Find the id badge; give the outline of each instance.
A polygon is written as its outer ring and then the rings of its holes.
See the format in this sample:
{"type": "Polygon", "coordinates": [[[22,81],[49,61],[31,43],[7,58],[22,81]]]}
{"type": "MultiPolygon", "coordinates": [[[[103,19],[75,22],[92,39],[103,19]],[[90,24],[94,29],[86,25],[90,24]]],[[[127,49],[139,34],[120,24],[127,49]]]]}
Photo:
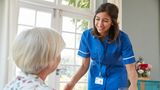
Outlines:
{"type": "Polygon", "coordinates": [[[95,84],[103,85],[103,78],[101,77],[96,77],[95,80],[95,84]]]}

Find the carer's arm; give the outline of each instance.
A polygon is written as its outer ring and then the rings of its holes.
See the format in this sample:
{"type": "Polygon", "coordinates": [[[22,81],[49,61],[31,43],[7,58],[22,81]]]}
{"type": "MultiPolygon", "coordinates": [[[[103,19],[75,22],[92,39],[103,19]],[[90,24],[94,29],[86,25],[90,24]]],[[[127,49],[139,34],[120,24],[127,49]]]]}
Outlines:
{"type": "Polygon", "coordinates": [[[130,81],[131,85],[130,83],[129,90],[137,90],[137,82],[138,78],[137,73],[135,67],[135,63],[131,63],[133,64],[126,64],[127,74],[128,72],[128,77],[130,81]]]}
{"type": "Polygon", "coordinates": [[[81,66],[77,72],[72,78],[70,82],[68,83],[67,84],[64,89],[65,90],[72,90],[75,85],[80,79],[87,71],[89,67],[90,63],[90,58],[83,58],[83,61],[81,66]]]}

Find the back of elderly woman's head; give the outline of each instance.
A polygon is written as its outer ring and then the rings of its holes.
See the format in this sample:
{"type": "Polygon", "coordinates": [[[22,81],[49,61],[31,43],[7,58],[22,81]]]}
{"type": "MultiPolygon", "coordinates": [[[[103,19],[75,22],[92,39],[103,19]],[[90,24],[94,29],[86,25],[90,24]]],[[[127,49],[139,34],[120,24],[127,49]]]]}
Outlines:
{"type": "Polygon", "coordinates": [[[59,34],[55,31],[51,29],[45,28],[35,28],[28,30],[24,31],[17,36],[13,45],[12,55],[13,59],[18,67],[24,72],[27,73],[37,74],[47,67],[49,64],[50,63],[55,61],[53,60],[59,56],[61,52],[64,47],[64,41],[61,36],[60,34],[59,34]]]}

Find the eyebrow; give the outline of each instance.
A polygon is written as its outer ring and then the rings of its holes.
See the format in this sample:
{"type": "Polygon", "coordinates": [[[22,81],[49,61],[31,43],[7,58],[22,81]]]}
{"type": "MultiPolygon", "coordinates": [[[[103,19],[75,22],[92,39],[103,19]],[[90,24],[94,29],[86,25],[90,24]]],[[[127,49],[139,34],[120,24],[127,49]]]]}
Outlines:
{"type": "MultiPolygon", "coordinates": [[[[108,18],[103,18],[106,20],[111,20],[108,18]]],[[[101,18],[97,16],[96,16],[95,18],[101,18]]]]}

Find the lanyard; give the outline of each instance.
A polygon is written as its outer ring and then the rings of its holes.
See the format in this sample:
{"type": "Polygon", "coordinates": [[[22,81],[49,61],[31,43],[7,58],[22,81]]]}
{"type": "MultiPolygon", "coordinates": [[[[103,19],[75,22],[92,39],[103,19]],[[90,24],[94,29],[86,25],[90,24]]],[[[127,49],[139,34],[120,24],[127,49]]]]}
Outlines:
{"type": "MultiPolygon", "coordinates": [[[[102,70],[101,72],[102,68],[102,61],[104,57],[104,55],[102,55],[101,56],[100,51],[103,51],[98,49],[101,49],[99,44],[97,50],[98,54],[98,60],[99,72],[99,76],[102,77],[102,70]]],[[[102,54],[104,54],[103,52],[102,54]]]]}
{"type": "Polygon", "coordinates": [[[98,64],[100,72],[99,70],[99,76],[102,77],[102,71],[103,69],[102,64],[102,60],[105,59],[103,58],[107,56],[107,46],[108,48],[107,44],[104,43],[108,43],[106,41],[104,42],[100,42],[100,44],[99,44],[97,45],[98,47],[97,46],[98,58],[98,64]],[[102,54],[104,55],[99,54],[101,53],[99,52],[103,50],[99,50],[101,49],[100,46],[101,43],[101,45],[102,45],[104,50],[102,54]]]}
{"type": "MultiPolygon", "coordinates": [[[[99,76],[102,77],[102,70],[101,72],[102,66],[101,61],[100,50],[98,50],[98,60],[99,72],[99,76]]],[[[98,44],[98,46],[99,46],[99,45],[98,44]]]]}

